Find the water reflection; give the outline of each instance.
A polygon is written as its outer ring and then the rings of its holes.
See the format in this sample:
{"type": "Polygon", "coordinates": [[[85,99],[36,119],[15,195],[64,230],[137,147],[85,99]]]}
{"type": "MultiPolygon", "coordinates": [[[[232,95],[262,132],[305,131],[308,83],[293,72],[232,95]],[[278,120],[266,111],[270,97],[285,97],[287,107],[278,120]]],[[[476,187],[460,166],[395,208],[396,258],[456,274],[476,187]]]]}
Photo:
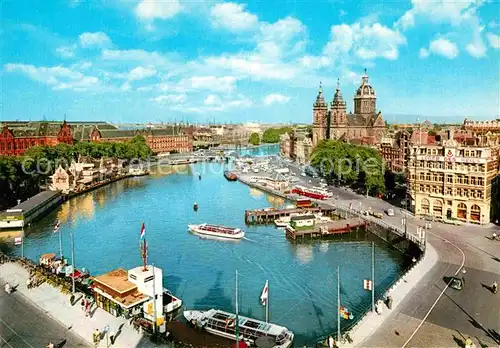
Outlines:
{"type": "Polygon", "coordinates": [[[269,195],[266,195],[266,199],[271,205],[271,206],[275,208],[282,207],[285,205],[285,199],[281,197],[269,195]]]}
{"type": "Polygon", "coordinates": [[[313,248],[312,244],[297,244],[296,247],[295,251],[297,258],[301,264],[306,264],[312,261],[313,257],[313,248]]]}
{"type": "Polygon", "coordinates": [[[262,191],[255,188],[250,187],[249,191],[250,195],[254,198],[260,199],[265,193],[262,191]]]}
{"type": "Polygon", "coordinates": [[[329,242],[325,241],[320,241],[319,246],[319,250],[324,253],[328,251],[329,247],[329,242]]]}

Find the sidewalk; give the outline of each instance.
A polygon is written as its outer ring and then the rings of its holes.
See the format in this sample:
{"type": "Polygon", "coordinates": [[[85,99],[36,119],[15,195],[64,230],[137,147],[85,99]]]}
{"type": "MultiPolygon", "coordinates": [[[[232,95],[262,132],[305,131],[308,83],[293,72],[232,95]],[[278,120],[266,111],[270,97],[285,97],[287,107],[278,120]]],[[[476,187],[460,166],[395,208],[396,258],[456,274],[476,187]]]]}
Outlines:
{"type": "Polygon", "coordinates": [[[423,258],[408,274],[403,277],[389,290],[393,301],[392,309],[390,310],[384,305],[382,314],[368,313],[349,333],[353,343],[340,344],[342,348],[361,347],[369,346],[368,342],[365,342],[384,322],[389,316],[398,309],[398,305],[402,302],[406,295],[411,291],[430,269],[432,269],[438,260],[438,255],[435,249],[428,243],[426,252],[423,258]]]}
{"type": "MultiPolygon", "coordinates": [[[[16,291],[22,294],[50,316],[57,320],[73,332],[81,337],[92,345],[92,335],[96,328],[102,331],[105,326],[109,325],[110,330],[117,334],[117,338],[113,347],[138,347],[141,340],[142,336],[129,325],[126,319],[115,317],[98,307],[91,318],[86,317],[80,306],[79,301],[73,306],[69,303],[70,297],[63,294],[57,289],[45,283],[36,288],[27,289],[26,284],[28,277],[28,273],[22,266],[15,263],[5,263],[0,266],[0,274],[3,281],[9,282],[12,286],[17,286],[16,291]]],[[[99,347],[106,348],[106,337],[100,343],[99,347]]],[[[76,298],[79,299],[81,295],[77,294],[76,298]]]]}

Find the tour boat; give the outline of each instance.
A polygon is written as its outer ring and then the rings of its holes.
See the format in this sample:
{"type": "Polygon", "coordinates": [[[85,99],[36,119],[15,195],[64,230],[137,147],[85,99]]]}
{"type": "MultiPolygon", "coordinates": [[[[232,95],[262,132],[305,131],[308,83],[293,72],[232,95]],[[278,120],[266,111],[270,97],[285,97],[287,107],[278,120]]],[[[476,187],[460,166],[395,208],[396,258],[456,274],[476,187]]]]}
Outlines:
{"type": "Polygon", "coordinates": [[[311,198],[324,200],[329,198],[333,195],[329,191],[319,188],[310,188],[302,186],[297,185],[292,189],[292,193],[298,194],[304,196],[311,198]]]}
{"type": "Polygon", "coordinates": [[[163,302],[164,312],[168,314],[170,314],[176,311],[181,308],[182,304],[182,300],[172,294],[168,289],[164,288],[163,291],[163,302]]]}
{"type": "Polygon", "coordinates": [[[236,181],[237,179],[237,175],[234,173],[229,171],[225,171],[224,174],[225,178],[229,181],[236,181]]]}
{"type": "Polygon", "coordinates": [[[244,231],[238,228],[231,228],[222,226],[214,225],[204,223],[199,225],[188,225],[189,230],[195,234],[212,236],[224,238],[229,239],[239,239],[243,238],[245,234],[244,231]]]}
{"type": "MultiPolygon", "coordinates": [[[[273,348],[287,348],[292,346],[294,334],[285,327],[270,323],[238,315],[239,339],[248,343],[253,344],[260,337],[266,336],[274,340],[273,348]]],[[[235,323],[236,315],[221,310],[213,309],[206,311],[184,311],[183,314],[187,321],[196,326],[199,327],[212,334],[224,337],[232,340],[236,340],[235,329],[235,323]]]]}

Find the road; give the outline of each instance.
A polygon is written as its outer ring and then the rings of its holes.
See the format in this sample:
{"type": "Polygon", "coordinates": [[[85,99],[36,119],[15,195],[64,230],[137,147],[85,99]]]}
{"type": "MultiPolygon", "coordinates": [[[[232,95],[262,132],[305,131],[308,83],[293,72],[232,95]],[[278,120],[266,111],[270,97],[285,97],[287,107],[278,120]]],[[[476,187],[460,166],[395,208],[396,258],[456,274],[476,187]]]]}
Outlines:
{"type": "Polygon", "coordinates": [[[72,333],[58,322],[47,315],[29,301],[22,295],[15,292],[9,295],[4,290],[4,283],[0,282],[1,287],[0,292],[0,347],[5,348],[36,348],[45,347],[51,342],[57,347],[90,347],[88,343],[83,340],[72,333]]]}
{"type": "MultiPolygon", "coordinates": [[[[381,347],[420,347],[439,346],[454,347],[461,346],[468,335],[478,347],[496,346],[500,345],[500,294],[495,295],[487,288],[495,280],[500,283],[500,242],[489,239],[493,232],[499,233],[500,227],[491,225],[486,227],[470,225],[455,226],[433,221],[431,229],[427,231],[427,240],[439,253],[439,261],[423,278],[378,330],[369,339],[359,343],[359,346],[381,347]],[[464,290],[459,291],[446,287],[445,277],[452,276],[456,273],[465,279],[464,290]]],[[[417,227],[422,227],[425,222],[380,199],[358,195],[349,188],[329,187],[335,197],[324,202],[348,206],[351,202],[353,208],[363,210],[370,208],[375,212],[385,212],[389,207],[394,210],[396,216],[390,217],[384,214],[383,220],[397,227],[402,227],[402,217],[406,218],[408,232],[417,236],[417,227]]],[[[300,176],[301,171],[298,166],[286,163],[287,167],[299,177],[301,184],[317,186],[320,179],[300,176]]]]}

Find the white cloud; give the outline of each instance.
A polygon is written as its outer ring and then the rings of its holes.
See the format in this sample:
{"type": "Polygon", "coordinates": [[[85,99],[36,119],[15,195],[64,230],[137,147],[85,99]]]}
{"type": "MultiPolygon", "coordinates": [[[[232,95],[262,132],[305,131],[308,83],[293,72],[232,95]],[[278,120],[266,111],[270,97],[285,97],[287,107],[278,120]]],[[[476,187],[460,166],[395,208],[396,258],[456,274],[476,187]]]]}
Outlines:
{"type": "Polygon", "coordinates": [[[283,56],[292,56],[303,51],[305,47],[306,39],[306,26],[299,20],[293,17],[288,16],[273,23],[261,23],[260,32],[256,37],[256,41],[258,42],[256,51],[264,59],[277,59],[283,56]]]}
{"type": "Polygon", "coordinates": [[[429,55],[429,51],[425,48],[421,48],[419,52],[419,57],[422,58],[427,58],[429,55]]]}
{"type": "Polygon", "coordinates": [[[459,51],[455,43],[452,42],[446,39],[441,38],[439,39],[433,40],[430,44],[428,49],[429,53],[431,53],[442,56],[448,59],[453,59],[457,57],[459,53],[459,51]]]}
{"type": "Polygon", "coordinates": [[[55,90],[60,90],[71,89],[77,91],[85,91],[91,88],[97,87],[99,84],[99,78],[92,76],[86,76],[79,72],[61,66],[49,67],[37,67],[33,65],[19,64],[13,64],[9,63],[4,66],[4,70],[7,72],[18,72],[26,75],[31,79],[50,86],[55,90]]]}
{"type": "Polygon", "coordinates": [[[56,50],[57,54],[63,58],[73,58],[75,55],[75,53],[77,46],[78,45],[74,44],[69,46],[64,46],[56,48],[56,50]]]}
{"type": "Polygon", "coordinates": [[[247,108],[253,105],[252,99],[248,98],[241,94],[238,94],[236,99],[227,99],[221,100],[216,96],[213,98],[209,98],[209,96],[204,100],[204,104],[199,106],[194,105],[190,103],[189,105],[175,105],[171,107],[171,109],[177,111],[185,113],[194,113],[219,112],[228,111],[232,109],[239,108],[247,108]],[[208,104],[206,103],[208,98],[208,104]],[[215,104],[209,104],[213,102],[215,104]],[[217,105],[216,103],[220,101],[217,105]]]}
{"type": "Polygon", "coordinates": [[[500,49],[500,35],[496,35],[492,33],[488,32],[486,35],[488,41],[490,46],[495,49],[500,49]]]}
{"type": "Polygon", "coordinates": [[[294,68],[286,64],[279,62],[271,62],[263,61],[262,57],[255,55],[245,55],[225,56],[204,58],[205,63],[212,68],[222,69],[226,69],[240,77],[253,79],[255,80],[268,79],[287,80],[294,77],[296,72],[294,68]]]}
{"type": "Polygon", "coordinates": [[[156,18],[163,19],[168,19],[173,17],[177,14],[182,10],[181,6],[178,0],[141,0],[135,9],[135,13],[138,18],[142,20],[152,20],[156,18]]]}
{"type": "Polygon", "coordinates": [[[290,101],[290,97],[279,94],[270,94],[266,96],[263,101],[265,105],[278,104],[284,104],[290,101]]]}
{"type": "Polygon", "coordinates": [[[160,104],[180,104],[184,103],[187,99],[187,95],[185,94],[171,94],[167,95],[163,95],[152,98],[150,100],[160,104]]]}
{"type": "Polygon", "coordinates": [[[205,98],[204,103],[204,105],[210,105],[208,106],[215,105],[220,105],[222,102],[219,96],[215,95],[209,95],[205,98]]]}
{"type": "Polygon", "coordinates": [[[235,87],[236,78],[232,76],[225,76],[221,77],[211,76],[194,76],[189,78],[185,78],[179,81],[177,87],[184,88],[188,90],[209,90],[219,92],[223,92],[227,93],[233,91],[235,87]]]}
{"type": "Polygon", "coordinates": [[[300,64],[300,65],[306,68],[310,68],[317,69],[325,67],[331,64],[331,60],[328,57],[324,56],[313,56],[307,55],[297,59],[300,64]]]}
{"type": "Polygon", "coordinates": [[[453,25],[459,25],[462,21],[467,20],[474,16],[476,11],[484,2],[483,0],[463,0],[459,1],[439,0],[430,1],[428,0],[411,0],[412,8],[406,12],[404,14],[395,24],[395,26],[404,30],[415,26],[415,21],[416,17],[422,17],[436,23],[449,23],[453,25]]]}
{"type": "Polygon", "coordinates": [[[254,28],[258,23],[258,17],[255,15],[250,13],[245,10],[245,5],[227,2],[229,3],[224,3],[216,4],[212,9],[210,13],[213,25],[234,31],[245,31],[254,28]]]}
{"type": "Polygon", "coordinates": [[[123,50],[116,50],[104,49],[102,52],[102,59],[112,61],[119,61],[140,62],[149,65],[156,66],[163,65],[167,63],[167,59],[157,52],[153,51],[147,51],[139,49],[123,50]]]}
{"type": "Polygon", "coordinates": [[[96,47],[106,47],[110,45],[111,45],[111,40],[105,33],[101,32],[89,33],[91,32],[84,32],[86,33],[82,33],[79,37],[79,42],[81,46],[81,47],[85,48],[96,47]]]}
{"type": "Polygon", "coordinates": [[[158,73],[155,69],[147,68],[140,66],[131,70],[128,75],[128,79],[131,80],[140,80],[154,76],[158,73]]]}
{"type": "Polygon", "coordinates": [[[327,55],[336,58],[354,55],[364,60],[369,60],[377,58],[383,58],[391,60],[397,59],[399,55],[398,49],[400,45],[406,44],[406,39],[398,30],[394,30],[382,25],[378,22],[371,25],[362,25],[358,22],[351,25],[344,24],[331,26],[331,39],[325,46],[323,52],[327,55]]]}

